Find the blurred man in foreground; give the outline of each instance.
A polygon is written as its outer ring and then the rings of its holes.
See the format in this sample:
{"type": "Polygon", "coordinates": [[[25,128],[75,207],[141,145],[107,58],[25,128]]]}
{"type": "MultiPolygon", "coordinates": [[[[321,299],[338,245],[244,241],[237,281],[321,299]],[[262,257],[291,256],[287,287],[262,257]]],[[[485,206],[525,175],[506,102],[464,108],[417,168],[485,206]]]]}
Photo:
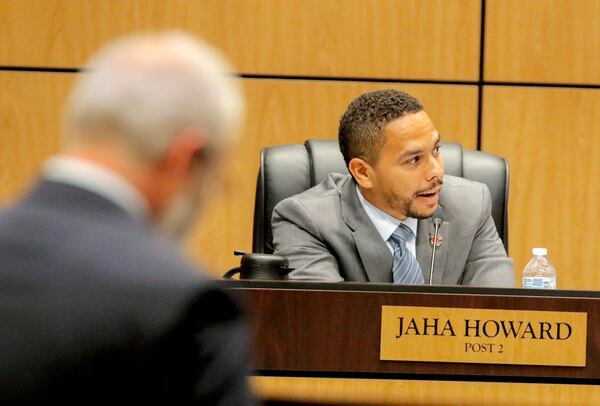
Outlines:
{"type": "Polygon", "coordinates": [[[245,322],[235,301],[181,257],[172,241],[184,237],[217,177],[218,164],[239,123],[243,108],[242,96],[229,76],[232,70],[215,50],[181,33],[128,37],[107,46],[92,59],[87,72],[81,75],[71,95],[66,111],[64,152],[46,162],[41,178],[28,195],[0,216],[0,404],[23,404],[63,400],[87,402],[112,401],[187,403],[241,405],[251,404],[245,378],[246,337],[245,322]]]}

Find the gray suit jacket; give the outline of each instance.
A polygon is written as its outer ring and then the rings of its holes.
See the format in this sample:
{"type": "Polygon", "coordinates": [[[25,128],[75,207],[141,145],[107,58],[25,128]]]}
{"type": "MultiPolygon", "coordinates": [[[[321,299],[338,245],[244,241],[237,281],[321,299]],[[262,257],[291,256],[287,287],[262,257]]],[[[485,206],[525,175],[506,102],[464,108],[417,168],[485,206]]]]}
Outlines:
{"type": "MultiPolygon", "coordinates": [[[[392,282],[392,254],[361,205],[351,175],[329,174],[327,180],[309,190],[281,201],[274,209],[272,223],[275,254],[286,256],[295,270],[290,273],[290,279],[318,281],[353,281],[392,282]]],[[[440,230],[444,240],[437,250],[432,284],[514,287],[515,283],[512,259],[508,258],[491,216],[491,199],[486,185],[456,177],[445,176],[440,201],[445,218],[440,230]]],[[[416,253],[425,281],[429,280],[431,257],[430,235],[433,231],[432,220],[427,219],[418,221],[416,253]]]]}

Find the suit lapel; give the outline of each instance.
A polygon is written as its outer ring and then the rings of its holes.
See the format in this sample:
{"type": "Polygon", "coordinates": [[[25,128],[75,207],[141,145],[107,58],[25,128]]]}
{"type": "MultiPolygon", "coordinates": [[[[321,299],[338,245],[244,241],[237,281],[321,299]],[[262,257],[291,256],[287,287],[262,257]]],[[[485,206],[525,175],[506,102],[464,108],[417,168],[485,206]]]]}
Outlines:
{"type": "MultiPolygon", "coordinates": [[[[425,284],[429,284],[432,253],[431,237],[434,233],[434,227],[430,218],[418,221],[416,247],[417,259],[421,267],[425,280],[425,284]]],[[[448,252],[448,240],[450,229],[450,224],[444,221],[440,227],[439,234],[442,238],[441,244],[436,248],[436,252],[433,275],[432,284],[437,285],[442,284],[443,278],[443,272],[445,271],[448,252]]]]}
{"type": "Polygon", "coordinates": [[[385,283],[392,282],[392,275],[391,271],[393,259],[390,251],[361,205],[356,192],[354,183],[349,175],[347,181],[340,185],[341,203],[341,208],[342,218],[351,230],[361,261],[370,282],[381,282],[385,283]]]}

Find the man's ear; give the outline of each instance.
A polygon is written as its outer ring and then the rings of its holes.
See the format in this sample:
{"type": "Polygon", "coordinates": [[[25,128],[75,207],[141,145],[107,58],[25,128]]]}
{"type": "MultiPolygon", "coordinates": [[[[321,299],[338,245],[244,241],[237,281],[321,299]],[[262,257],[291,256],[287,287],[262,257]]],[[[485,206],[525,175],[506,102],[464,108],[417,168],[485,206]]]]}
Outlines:
{"type": "Polygon", "coordinates": [[[361,188],[366,189],[371,189],[373,186],[373,180],[374,172],[370,164],[366,161],[360,158],[355,157],[348,163],[348,168],[355,180],[361,188]]]}
{"type": "Polygon", "coordinates": [[[176,179],[183,180],[187,180],[192,171],[194,164],[202,154],[207,147],[207,141],[203,133],[196,129],[184,129],[175,136],[171,142],[163,158],[161,165],[161,169],[169,173],[176,179]]]}

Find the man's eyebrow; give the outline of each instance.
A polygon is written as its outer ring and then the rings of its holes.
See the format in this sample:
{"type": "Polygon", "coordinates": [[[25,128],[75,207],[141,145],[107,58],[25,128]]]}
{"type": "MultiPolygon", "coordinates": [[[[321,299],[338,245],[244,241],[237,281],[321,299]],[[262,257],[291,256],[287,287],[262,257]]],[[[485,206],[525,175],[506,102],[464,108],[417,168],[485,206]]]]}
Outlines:
{"type": "MultiPolygon", "coordinates": [[[[426,150],[424,149],[413,149],[415,150],[410,150],[403,153],[399,156],[400,159],[421,154],[426,150]]],[[[437,139],[434,144],[434,146],[438,146],[438,145],[441,141],[441,137],[439,133],[437,135],[437,139]]]]}
{"type": "Polygon", "coordinates": [[[398,157],[400,158],[404,158],[413,156],[418,155],[423,153],[424,149],[413,149],[415,150],[410,150],[403,153],[398,157]]]}

